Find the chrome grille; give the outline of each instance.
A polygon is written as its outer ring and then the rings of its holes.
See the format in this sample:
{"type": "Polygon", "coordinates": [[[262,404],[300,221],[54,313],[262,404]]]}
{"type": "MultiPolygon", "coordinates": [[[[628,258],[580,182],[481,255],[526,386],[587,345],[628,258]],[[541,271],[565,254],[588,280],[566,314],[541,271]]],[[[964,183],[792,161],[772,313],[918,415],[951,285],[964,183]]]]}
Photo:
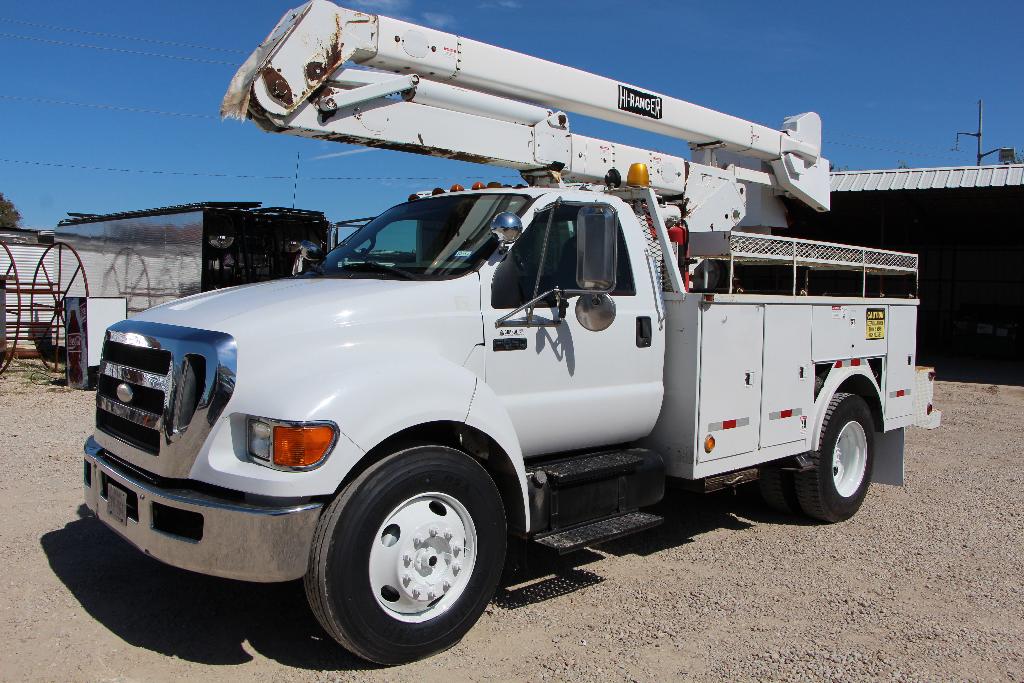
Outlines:
{"type": "Polygon", "coordinates": [[[155,455],[159,455],[160,433],[163,427],[163,417],[169,407],[171,354],[165,350],[126,344],[124,334],[109,334],[104,344],[97,390],[97,428],[139,449],[155,455]],[[106,360],[113,358],[151,369],[164,368],[164,375],[106,360]],[[128,386],[134,397],[128,404],[117,396],[119,386],[128,386]]]}
{"type": "Polygon", "coordinates": [[[111,327],[106,334],[97,390],[96,439],[105,449],[138,467],[162,476],[183,477],[187,475],[203,442],[233,392],[235,371],[235,344],[227,334],[161,324],[128,320],[111,327]]]}

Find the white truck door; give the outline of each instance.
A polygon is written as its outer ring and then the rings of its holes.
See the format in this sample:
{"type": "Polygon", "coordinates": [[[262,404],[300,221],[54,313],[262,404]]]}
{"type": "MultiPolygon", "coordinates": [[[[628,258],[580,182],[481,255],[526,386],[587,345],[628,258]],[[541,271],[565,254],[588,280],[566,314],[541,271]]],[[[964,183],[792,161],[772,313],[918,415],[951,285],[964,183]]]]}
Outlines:
{"type": "Polygon", "coordinates": [[[758,448],[761,408],[762,354],[764,305],[756,304],[710,304],[701,314],[701,355],[698,420],[698,454],[701,462],[747,453],[758,448]],[[714,446],[709,453],[705,447],[707,436],[714,437],[714,446]]]}
{"type": "Polygon", "coordinates": [[[765,447],[801,441],[806,438],[808,413],[813,402],[814,368],[811,359],[811,307],[807,305],[766,305],[764,323],[763,371],[760,446],[765,447]]]}
{"type": "MultiPolygon", "coordinates": [[[[603,331],[591,331],[581,326],[574,315],[575,298],[570,300],[566,319],[555,327],[529,327],[523,325],[495,328],[495,321],[532,298],[540,269],[540,294],[556,286],[575,288],[576,256],[575,217],[585,204],[565,202],[554,208],[539,209],[504,259],[481,270],[487,384],[499,396],[511,418],[525,456],[620,443],[646,436],[655,425],[663,395],[664,332],[660,329],[640,233],[627,235],[620,226],[617,289],[611,296],[617,309],[613,324],[603,331]],[[546,251],[543,245],[546,232],[549,238],[546,251]]],[[[535,309],[536,317],[553,320],[557,309],[546,304],[535,309]]],[[[620,222],[635,232],[640,229],[632,216],[620,216],[620,222]]],[[[512,319],[525,320],[525,312],[512,319]]]]}

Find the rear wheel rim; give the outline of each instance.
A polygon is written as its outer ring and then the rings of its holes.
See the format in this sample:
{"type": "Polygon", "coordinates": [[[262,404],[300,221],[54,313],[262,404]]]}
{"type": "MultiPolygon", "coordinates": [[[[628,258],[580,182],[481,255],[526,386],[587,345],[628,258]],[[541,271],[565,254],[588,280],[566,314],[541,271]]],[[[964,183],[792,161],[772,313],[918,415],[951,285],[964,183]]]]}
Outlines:
{"type": "Polygon", "coordinates": [[[371,588],[378,603],[390,616],[401,621],[416,623],[430,620],[447,611],[463,593],[472,575],[476,560],[477,532],[472,517],[462,503],[448,494],[434,492],[417,495],[396,506],[386,517],[372,540],[368,568],[371,588]]]}
{"type": "Polygon", "coordinates": [[[848,498],[853,496],[860,487],[865,475],[867,459],[867,438],[863,427],[858,421],[851,421],[844,426],[837,439],[832,458],[832,471],[834,486],[841,497],[848,498]]]}

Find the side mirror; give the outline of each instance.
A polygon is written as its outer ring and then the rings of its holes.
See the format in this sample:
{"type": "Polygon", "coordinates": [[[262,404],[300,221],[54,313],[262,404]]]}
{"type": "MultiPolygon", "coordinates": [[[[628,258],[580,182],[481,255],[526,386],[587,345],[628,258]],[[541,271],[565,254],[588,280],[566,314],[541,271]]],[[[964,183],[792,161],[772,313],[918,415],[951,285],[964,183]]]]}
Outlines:
{"type": "Polygon", "coordinates": [[[302,259],[311,263],[318,263],[323,260],[324,256],[321,246],[313,242],[306,240],[300,241],[300,250],[302,259]]]}
{"type": "Polygon", "coordinates": [[[575,308],[576,317],[581,326],[588,330],[597,332],[605,330],[614,322],[616,315],[616,308],[613,298],[604,293],[585,293],[578,298],[575,308]]]}
{"type": "Polygon", "coordinates": [[[512,212],[501,212],[494,216],[490,224],[491,231],[497,238],[500,244],[503,248],[507,248],[517,240],[521,235],[523,231],[522,221],[518,215],[512,212]]]}
{"type": "Polygon", "coordinates": [[[616,285],[618,233],[618,224],[615,213],[609,206],[586,206],[578,212],[576,224],[577,254],[577,286],[581,289],[594,292],[612,292],[616,285]]]}

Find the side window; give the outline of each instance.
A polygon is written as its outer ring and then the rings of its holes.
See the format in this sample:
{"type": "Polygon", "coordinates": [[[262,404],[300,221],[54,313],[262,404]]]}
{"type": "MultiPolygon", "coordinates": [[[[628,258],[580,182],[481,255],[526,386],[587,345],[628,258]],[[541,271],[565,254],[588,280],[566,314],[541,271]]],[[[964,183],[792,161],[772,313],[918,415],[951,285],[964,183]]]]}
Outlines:
{"type": "MultiPolygon", "coordinates": [[[[566,289],[576,289],[576,217],[581,207],[573,204],[561,204],[554,211],[550,209],[537,213],[497,270],[492,286],[492,306],[497,309],[511,309],[522,305],[533,298],[533,292],[543,293],[557,286],[566,289]],[[549,218],[551,222],[546,252],[543,246],[549,218]],[[538,270],[540,275],[538,288],[538,270]]],[[[618,232],[618,256],[617,284],[612,296],[634,296],[636,291],[621,223],[618,232]]]]}

